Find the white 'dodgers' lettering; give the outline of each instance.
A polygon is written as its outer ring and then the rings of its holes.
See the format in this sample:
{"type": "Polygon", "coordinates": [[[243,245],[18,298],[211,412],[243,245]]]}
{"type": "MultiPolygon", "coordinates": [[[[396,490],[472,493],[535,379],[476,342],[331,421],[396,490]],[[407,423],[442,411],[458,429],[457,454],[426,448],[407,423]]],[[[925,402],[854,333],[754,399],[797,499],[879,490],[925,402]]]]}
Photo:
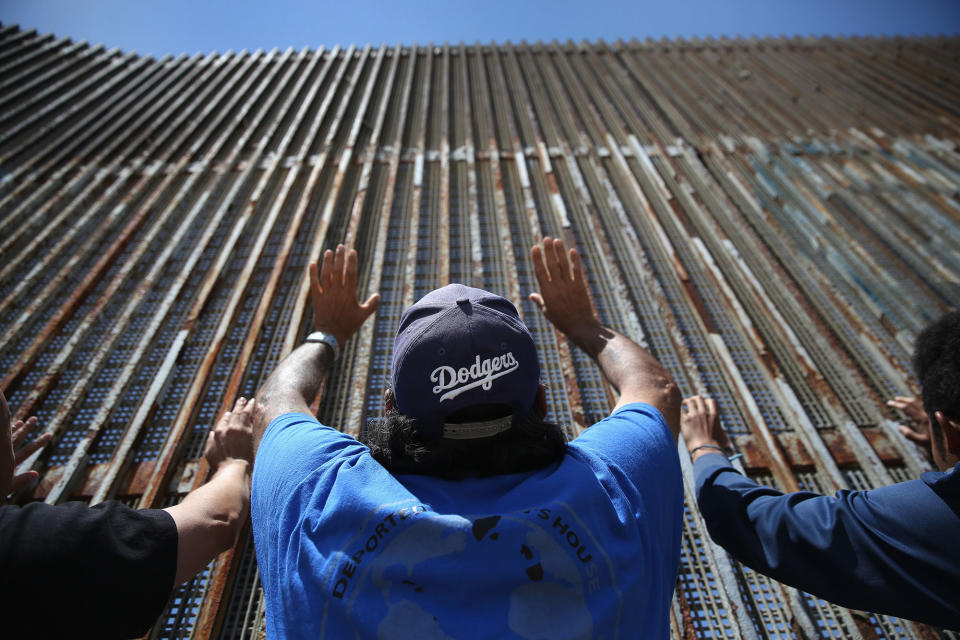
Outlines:
{"type": "Polygon", "coordinates": [[[475,355],[475,362],[469,367],[462,367],[458,369],[444,365],[436,368],[430,375],[430,380],[436,384],[433,388],[433,394],[444,393],[440,398],[440,402],[454,398],[466,391],[480,386],[485,390],[490,390],[493,380],[518,369],[519,363],[510,351],[502,355],[481,360],[479,355],[475,355]]]}

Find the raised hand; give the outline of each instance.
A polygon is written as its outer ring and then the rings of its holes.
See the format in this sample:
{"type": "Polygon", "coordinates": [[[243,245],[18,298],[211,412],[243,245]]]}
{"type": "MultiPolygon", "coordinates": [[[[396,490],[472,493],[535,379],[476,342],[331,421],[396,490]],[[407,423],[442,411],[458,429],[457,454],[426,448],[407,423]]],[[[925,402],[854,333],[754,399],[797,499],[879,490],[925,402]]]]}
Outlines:
{"type": "Polygon", "coordinates": [[[925,411],[920,397],[913,397],[897,396],[892,400],[886,402],[887,406],[900,410],[915,424],[911,425],[901,424],[898,428],[902,435],[916,444],[929,449],[931,439],[929,425],[929,419],[925,411]]]}
{"type": "Polygon", "coordinates": [[[688,450],[692,451],[700,447],[704,447],[693,453],[694,459],[702,453],[725,451],[729,450],[729,440],[718,419],[717,405],[714,399],[695,395],[683,400],[680,430],[688,450]]]}
{"type": "Polygon", "coordinates": [[[254,459],[253,436],[252,424],[256,403],[256,399],[247,400],[241,396],[236,402],[233,411],[225,413],[218,423],[208,434],[204,455],[211,469],[215,471],[222,462],[230,460],[243,460],[252,464],[254,459]]]}
{"type": "Polygon", "coordinates": [[[348,250],[341,243],[335,251],[327,250],[323,253],[322,264],[319,270],[315,262],[309,265],[311,283],[310,292],[313,311],[314,330],[331,333],[341,346],[356,332],[367,318],[376,310],[380,297],[377,293],[361,304],[357,296],[358,259],[356,250],[348,250]]]}
{"type": "Polygon", "coordinates": [[[530,299],[537,304],[546,317],[558,330],[579,343],[581,338],[593,336],[601,326],[595,314],[584,275],[581,259],[576,249],[571,249],[567,253],[561,240],[544,237],[541,244],[535,245],[531,248],[531,257],[535,276],[540,288],[539,292],[530,294],[530,299]]]}

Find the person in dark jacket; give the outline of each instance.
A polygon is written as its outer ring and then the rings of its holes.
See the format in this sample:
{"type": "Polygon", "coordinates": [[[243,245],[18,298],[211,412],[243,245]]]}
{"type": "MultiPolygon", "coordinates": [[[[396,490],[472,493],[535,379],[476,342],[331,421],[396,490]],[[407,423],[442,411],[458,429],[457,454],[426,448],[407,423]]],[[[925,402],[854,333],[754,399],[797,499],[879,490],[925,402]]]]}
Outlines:
{"type": "Polygon", "coordinates": [[[952,312],[925,329],[918,338],[913,361],[922,392],[923,406],[928,418],[932,457],[940,471],[924,473],[921,478],[867,491],[839,491],[832,498],[805,491],[786,494],[756,483],[736,472],[724,454],[728,441],[718,420],[715,401],[696,396],[686,399],[680,429],[693,458],[699,508],[712,538],[743,564],[794,587],[846,607],[886,614],[952,629],[960,628],[960,531],[960,391],[960,313],[952,312]]]}

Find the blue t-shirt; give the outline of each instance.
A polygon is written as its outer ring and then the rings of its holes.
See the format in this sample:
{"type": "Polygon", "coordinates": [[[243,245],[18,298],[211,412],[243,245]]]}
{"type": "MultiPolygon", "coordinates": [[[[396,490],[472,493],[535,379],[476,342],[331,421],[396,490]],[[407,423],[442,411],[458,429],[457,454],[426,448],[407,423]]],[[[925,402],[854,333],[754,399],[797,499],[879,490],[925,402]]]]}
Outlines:
{"type": "Polygon", "coordinates": [[[266,600],[267,628],[269,638],[372,637],[397,638],[667,638],[669,633],[669,607],[678,569],[683,505],[681,475],[674,441],[661,414],[650,405],[630,404],[588,429],[568,445],[563,461],[533,472],[454,481],[421,475],[392,475],[372,458],[366,445],[303,414],[284,414],[270,423],[257,453],[252,486],[252,516],[257,556],[266,600]]]}

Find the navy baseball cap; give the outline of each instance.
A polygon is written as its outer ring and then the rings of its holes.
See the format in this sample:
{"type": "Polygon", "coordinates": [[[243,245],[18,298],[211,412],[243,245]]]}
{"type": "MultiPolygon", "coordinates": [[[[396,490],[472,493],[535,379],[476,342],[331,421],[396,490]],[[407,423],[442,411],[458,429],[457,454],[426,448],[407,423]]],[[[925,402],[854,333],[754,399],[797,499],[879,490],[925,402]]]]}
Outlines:
{"type": "Polygon", "coordinates": [[[535,344],[529,331],[520,318],[515,306],[505,298],[483,290],[459,284],[451,284],[427,294],[402,314],[395,339],[392,366],[392,384],[395,406],[400,413],[415,419],[418,430],[426,436],[453,439],[468,439],[488,437],[504,431],[525,418],[533,406],[539,384],[540,369],[535,344]],[[504,417],[480,422],[447,424],[446,418],[461,409],[478,405],[506,405],[510,411],[504,417]]]}

